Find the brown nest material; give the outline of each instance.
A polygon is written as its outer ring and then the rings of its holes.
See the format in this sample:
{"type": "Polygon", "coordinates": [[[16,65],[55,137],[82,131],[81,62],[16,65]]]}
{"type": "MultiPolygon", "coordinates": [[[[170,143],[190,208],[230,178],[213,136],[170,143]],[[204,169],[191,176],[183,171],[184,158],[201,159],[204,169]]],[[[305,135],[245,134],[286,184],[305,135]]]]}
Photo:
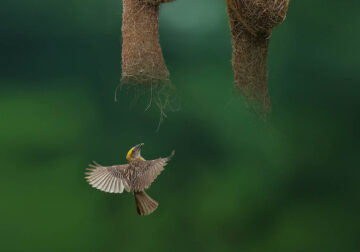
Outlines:
{"type": "Polygon", "coordinates": [[[115,92],[115,101],[117,101],[117,89],[124,89],[126,97],[131,97],[130,108],[136,104],[140,101],[146,103],[145,107],[145,111],[149,110],[154,103],[159,110],[160,114],[159,121],[157,129],[158,131],[163,121],[167,116],[166,112],[169,111],[173,112],[180,110],[180,99],[178,94],[177,94],[175,86],[169,82],[165,82],[161,83],[155,83],[147,85],[136,84],[126,85],[119,85],[118,87],[115,92]]]}
{"type": "Polygon", "coordinates": [[[122,75],[121,84],[140,84],[147,85],[156,83],[167,82],[169,81],[169,73],[165,64],[159,41],[158,26],[158,22],[159,4],[167,1],[151,0],[123,0],[123,12],[122,35],[123,42],[122,45],[122,75]]]}
{"type": "Polygon", "coordinates": [[[270,111],[271,107],[267,84],[267,59],[269,42],[272,29],[279,24],[282,23],[286,16],[289,0],[226,0],[227,10],[229,17],[233,48],[232,61],[234,76],[235,87],[244,95],[251,109],[258,113],[265,118],[270,111]]]}
{"type": "Polygon", "coordinates": [[[172,0],[140,0],[142,1],[150,4],[157,5],[161,4],[162,3],[166,3],[174,1],[172,0]]]}
{"type": "Polygon", "coordinates": [[[150,108],[151,104],[155,103],[160,108],[160,123],[166,116],[165,109],[169,104],[170,97],[174,97],[174,88],[169,79],[169,73],[165,64],[159,40],[158,26],[159,4],[169,2],[173,0],[123,0],[122,45],[122,77],[119,87],[124,87],[134,95],[135,102],[140,97],[145,95],[150,97],[149,104],[146,109],[150,108]]]}

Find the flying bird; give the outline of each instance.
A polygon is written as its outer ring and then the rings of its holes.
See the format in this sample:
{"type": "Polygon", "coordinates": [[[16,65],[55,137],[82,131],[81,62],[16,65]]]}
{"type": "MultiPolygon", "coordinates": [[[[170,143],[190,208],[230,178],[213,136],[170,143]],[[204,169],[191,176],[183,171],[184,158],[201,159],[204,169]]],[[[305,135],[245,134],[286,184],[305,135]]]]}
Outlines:
{"type": "Polygon", "coordinates": [[[128,164],[108,166],[103,166],[93,161],[93,164],[89,164],[90,168],[88,168],[89,172],[86,172],[86,176],[85,178],[91,186],[105,192],[116,193],[122,193],[124,189],[128,192],[133,192],[135,198],[136,208],[139,215],[147,215],[152,213],[158,207],[158,203],[149,196],[144,189],[148,189],[152,183],[163,170],[167,163],[173,156],[175,152],[173,151],[170,156],[164,158],[160,158],[152,160],[145,160],[141,155],[141,149],[144,144],[142,143],[131,148],[128,152],[126,158],[128,160],[128,164]]]}

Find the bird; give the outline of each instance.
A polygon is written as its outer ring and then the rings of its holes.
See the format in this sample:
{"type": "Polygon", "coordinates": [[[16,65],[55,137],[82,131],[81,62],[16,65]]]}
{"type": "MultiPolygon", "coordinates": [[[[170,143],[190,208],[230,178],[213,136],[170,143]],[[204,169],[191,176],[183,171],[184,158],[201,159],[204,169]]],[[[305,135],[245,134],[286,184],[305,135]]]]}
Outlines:
{"type": "Polygon", "coordinates": [[[141,155],[141,150],[145,143],[140,144],[136,145],[129,150],[126,156],[128,163],[124,164],[109,166],[103,166],[94,161],[93,164],[89,164],[88,172],[84,173],[86,174],[85,178],[90,185],[95,188],[105,192],[116,193],[123,193],[124,189],[128,192],[132,192],[134,195],[137,213],[140,215],[149,215],[157,209],[158,203],[147,194],[144,190],[149,188],[152,183],[164,169],[168,162],[174,155],[176,151],[173,151],[168,157],[151,160],[145,160],[141,155]]]}

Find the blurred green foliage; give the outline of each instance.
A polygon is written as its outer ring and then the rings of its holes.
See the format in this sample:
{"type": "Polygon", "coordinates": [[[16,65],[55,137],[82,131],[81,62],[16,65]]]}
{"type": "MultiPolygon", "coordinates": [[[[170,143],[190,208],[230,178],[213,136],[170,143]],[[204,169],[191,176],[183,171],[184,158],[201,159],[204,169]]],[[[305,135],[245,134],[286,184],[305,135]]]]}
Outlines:
{"type": "Polygon", "coordinates": [[[287,19],[272,34],[269,59],[269,85],[273,106],[270,125],[264,125],[251,114],[234,90],[232,80],[230,35],[224,1],[215,0],[179,0],[161,7],[160,20],[161,43],[172,80],[182,98],[181,110],[170,114],[157,133],[159,113],[155,107],[144,113],[147,99],[130,108],[131,98],[120,92],[118,102],[114,102],[114,91],[120,79],[121,59],[121,1],[78,0],[74,1],[6,1],[2,3],[0,19],[1,48],[0,75],[0,155],[1,165],[0,188],[1,194],[0,225],[0,251],[288,251],[360,251],[359,178],[360,69],[359,51],[360,35],[356,31],[360,25],[360,1],[291,1],[287,19]],[[148,192],[160,204],[158,211],[147,217],[137,217],[132,194],[116,195],[103,193],[90,187],[83,178],[85,166],[93,160],[105,165],[124,162],[127,149],[140,142],[145,142],[143,156],[149,159],[168,155],[174,148],[177,154],[148,192]]]}

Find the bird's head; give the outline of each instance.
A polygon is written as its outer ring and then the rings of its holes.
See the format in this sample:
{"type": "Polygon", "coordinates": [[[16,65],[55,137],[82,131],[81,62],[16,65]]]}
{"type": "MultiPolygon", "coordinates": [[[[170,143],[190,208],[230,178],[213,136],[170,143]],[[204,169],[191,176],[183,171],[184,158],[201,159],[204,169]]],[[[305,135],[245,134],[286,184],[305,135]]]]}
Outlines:
{"type": "Polygon", "coordinates": [[[144,144],[145,143],[140,143],[142,144],[139,144],[131,148],[128,152],[126,158],[129,162],[130,161],[141,158],[141,149],[144,144]]]}

